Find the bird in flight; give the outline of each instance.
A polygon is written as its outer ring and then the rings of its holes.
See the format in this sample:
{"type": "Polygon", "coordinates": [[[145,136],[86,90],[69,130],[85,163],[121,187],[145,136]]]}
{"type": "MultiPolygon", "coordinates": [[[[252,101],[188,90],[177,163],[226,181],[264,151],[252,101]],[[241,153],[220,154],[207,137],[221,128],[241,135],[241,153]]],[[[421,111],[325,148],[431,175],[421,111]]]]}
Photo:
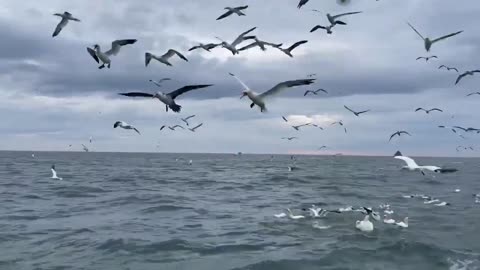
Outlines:
{"type": "Polygon", "coordinates": [[[327,18],[331,25],[333,25],[333,26],[337,24],[342,25],[348,25],[345,22],[338,20],[337,19],[344,16],[352,15],[361,13],[363,12],[347,12],[349,13],[344,13],[332,16],[331,14],[327,13],[327,18]]]}
{"type": "Polygon", "coordinates": [[[137,92],[119,93],[119,95],[130,97],[156,98],[165,104],[167,113],[169,108],[173,111],[177,113],[181,111],[181,106],[175,103],[175,99],[179,96],[190,91],[205,88],[213,85],[188,85],[166,94],[162,92],[158,92],[154,94],[141,92],[137,92]]]}
{"type": "Polygon", "coordinates": [[[168,128],[173,131],[174,131],[178,128],[185,129],[183,126],[179,125],[175,125],[173,126],[169,126],[168,128]]]}
{"type": "Polygon", "coordinates": [[[285,49],[278,47],[278,49],[290,57],[292,57],[293,59],[292,51],[299,46],[308,42],[307,40],[303,40],[295,43],[289,47],[285,49]]]}
{"type": "Polygon", "coordinates": [[[187,51],[194,51],[192,50],[202,49],[208,52],[209,52],[213,49],[221,45],[222,44],[210,43],[206,44],[200,43],[201,44],[192,47],[187,51]]]}
{"type": "Polygon", "coordinates": [[[286,117],[282,116],[282,119],[286,122],[288,122],[288,119],[286,117]]]}
{"type": "Polygon", "coordinates": [[[310,94],[317,95],[318,95],[318,94],[320,91],[325,93],[328,94],[328,91],[323,89],[319,89],[314,91],[310,90],[307,90],[304,94],[304,96],[306,96],[310,94]]]}
{"type": "Polygon", "coordinates": [[[438,69],[442,69],[444,68],[448,71],[453,70],[457,72],[459,72],[459,71],[458,69],[453,67],[449,67],[445,65],[440,65],[438,69]]]}
{"type": "Polygon", "coordinates": [[[463,78],[467,76],[472,76],[476,74],[474,73],[480,73],[480,70],[470,70],[472,71],[467,71],[457,77],[455,84],[455,85],[459,83],[463,78]]]}
{"type": "Polygon", "coordinates": [[[149,81],[156,85],[158,87],[162,87],[161,83],[165,81],[168,81],[172,79],[170,78],[163,78],[157,81],[150,79],[149,81]]]}
{"type": "Polygon", "coordinates": [[[52,165],[51,168],[52,175],[51,178],[54,179],[59,180],[63,180],[63,178],[57,176],[57,171],[56,173],[55,165],[52,165]]]}
{"type": "Polygon", "coordinates": [[[176,55],[183,60],[187,62],[188,62],[188,60],[184,55],[173,49],[169,49],[166,53],[161,56],[157,56],[149,52],[146,52],[145,55],[145,66],[147,67],[151,61],[153,59],[154,59],[168,66],[172,66],[173,65],[169,62],[170,58],[171,58],[176,55]]]}
{"type": "Polygon", "coordinates": [[[256,29],[256,27],[254,27],[240,34],[233,42],[229,44],[229,43],[223,40],[218,37],[215,37],[221,41],[221,43],[220,45],[224,48],[230,51],[234,55],[239,54],[239,51],[235,48],[244,41],[250,39],[255,39],[255,36],[247,36],[247,34],[248,34],[256,29]]]}
{"type": "Polygon", "coordinates": [[[408,21],[407,23],[417,34],[419,36],[424,40],[424,46],[427,52],[429,52],[433,44],[437,42],[454,36],[459,34],[463,32],[464,31],[460,31],[456,32],[440,37],[436,39],[431,40],[430,38],[424,38],[408,21]]]}
{"type": "Polygon", "coordinates": [[[437,108],[427,109],[429,110],[422,108],[418,108],[414,111],[416,112],[421,111],[423,111],[428,114],[433,111],[437,111],[442,112],[444,111],[438,108],[437,108]]]}
{"type": "Polygon", "coordinates": [[[309,0],[300,0],[297,6],[298,9],[302,8],[303,6],[309,2],[309,0]]]}
{"type": "Polygon", "coordinates": [[[201,127],[202,125],[203,127],[203,123],[200,124],[192,128],[189,128],[190,131],[195,132],[196,130],[197,129],[201,127]]]}
{"type": "Polygon", "coordinates": [[[424,59],[425,61],[426,62],[427,62],[431,59],[433,58],[438,59],[438,57],[434,55],[433,56],[421,57],[417,57],[416,60],[424,59]]]}
{"type": "Polygon", "coordinates": [[[341,121],[337,121],[330,124],[331,126],[334,125],[338,124],[339,125],[343,127],[344,127],[344,132],[347,133],[347,130],[345,126],[344,125],[343,121],[339,120],[341,121]]]}
{"type": "Polygon", "coordinates": [[[255,40],[254,42],[239,49],[238,50],[239,52],[242,51],[250,49],[255,47],[259,47],[262,51],[266,51],[266,46],[269,46],[277,49],[283,45],[282,43],[278,44],[267,42],[260,40],[256,37],[252,38],[255,40]]]}
{"type": "Polygon", "coordinates": [[[63,13],[56,13],[52,15],[57,16],[58,16],[62,18],[60,22],[57,25],[52,36],[52,37],[56,37],[68,23],[70,20],[80,22],[80,20],[76,18],[73,17],[72,14],[66,11],[63,13]]]}
{"type": "Polygon", "coordinates": [[[457,169],[447,169],[436,166],[419,166],[412,158],[405,156],[403,156],[401,152],[397,151],[394,156],[395,159],[399,159],[404,161],[405,162],[407,166],[402,167],[403,169],[407,169],[411,171],[419,171],[424,175],[425,175],[424,170],[430,171],[438,173],[452,173],[458,171],[457,169]]]}
{"type": "Polygon", "coordinates": [[[139,134],[140,136],[140,132],[133,126],[122,121],[119,121],[115,122],[113,127],[115,128],[119,127],[127,130],[133,130],[139,134]]]}
{"type": "Polygon", "coordinates": [[[105,52],[102,52],[100,45],[96,44],[94,45],[93,49],[88,47],[87,46],[87,51],[94,60],[98,63],[102,62],[102,65],[97,68],[102,69],[103,69],[106,65],[109,69],[111,65],[111,61],[110,56],[115,56],[119,53],[121,48],[124,46],[136,43],[138,41],[135,39],[125,39],[123,40],[116,40],[111,43],[111,49],[105,52]]]}
{"type": "Polygon", "coordinates": [[[291,141],[299,138],[297,137],[283,137],[282,140],[286,140],[291,141]]]}
{"type": "Polygon", "coordinates": [[[191,115],[185,118],[181,118],[182,121],[188,126],[189,126],[189,124],[188,120],[196,116],[197,115],[191,115]]]}
{"type": "Polygon", "coordinates": [[[469,96],[476,95],[480,95],[480,92],[474,92],[469,94],[468,93],[467,98],[469,96]]]}
{"type": "Polygon", "coordinates": [[[293,128],[298,131],[299,131],[301,127],[310,126],[311,124],[312,123],[308,123],[299,125],[296,126],[292,126],[292,128],[293,128]]]}
{"type": "Polygon", "coordinates": [[[216,20],[221,20],[235,13],[236,15],[241,16],[246,16],[242,11],[248,8],[248,5],[244,6],[234,7],[225,7],[224,9],[228,11],[226,12],[217,18],[216,20]]]}
{"type": "Polygon", "coordinates": [[[352,112],[355,116],[359,117],[361,113],[362,114],[369,112],[370,110],[361,111],[357,112],[344,105],[344,106],[348,111],[352,112]]]}
{"type": "Polygon", "coordinates": [[[411,136],[411,134],[406,131],[398,131],[394,133],[390,136],[389,142],[390,141],[396,136],[400,137],[403,134],[411,136]]]}
{"type": "Polygon", "coordinates": [[[324,146],[319,147],[318,150],[322,150],[328,148],[328,147],[324,145],[324,146]]]}
{"type": "Polygon", "coordinates": [[[328,34],[332,34],[333,32],[332,30],[335,25],[336,24],[332,24],[328,26],[317,25],[313,27],[310,31],[310,33],[312,33],[319,29],[323,29],[326,30],[327,35],[328,34]]]}
{"type": "Polygon", "coordinates": [[[265,100],[270,98],[289,88],[300,86],[309,85],[314,83],[315,79],[304,79],[288,81],[283,82],[279,83],[271,89],[260,94],[253,92],[246,84],[241,81],[238,77],[231,73],[228,73],[233,77],[245,88],[242,93],[242,95],[240,98],[247,96],[252,102],[250,106],[252,108],[256,105],[261,108],[261,112],[265,112],[267,111],[266,107],[265,100]]]}

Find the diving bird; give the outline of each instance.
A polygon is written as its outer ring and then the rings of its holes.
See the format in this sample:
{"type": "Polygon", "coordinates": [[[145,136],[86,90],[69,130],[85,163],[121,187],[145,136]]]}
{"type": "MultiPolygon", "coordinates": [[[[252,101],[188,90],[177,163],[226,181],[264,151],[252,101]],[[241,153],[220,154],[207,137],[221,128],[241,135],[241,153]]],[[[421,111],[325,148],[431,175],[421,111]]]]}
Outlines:
{"type": "Polygon", "coordinates": [[[304,96],[307,96],[309,94],[318,95],[318,94],[320,91],[325,93],[328,94],[328,91],[323,89],[319,89],[314,91],[310,90],[307,90],[304,94],[304,96]]]}
{"type": "Polygon", "coordinates": [[[279,83],[271,89],[260,94],[253,92],[246,84],[241,81],[238,77],[231,73],[228,73],[233,77],[245,88],[242,93],[242,95],[240,98],[247,96],[252,102],[250,106],[252,108],[256,105],[260,107],[261,112],[265,112],[267,111],[265,103],[266,99],[268,99],[272,97],[289,88],[300,86],[309,85],[314,83],[315,79],[304,79],[288,81],[283,82],[279,83]]]}
{"type": "Polygon", "coordinates": [[[51,168],[52,175],[51,178],[54,179],[59,180],[63,180],[63,178],[57,176],[57,171],[56,173],[55,165],[52,165],[51,168]]]}
{"type": "Polygon", "coordinates": [[[284,137],[280,139],[285,140],[291,141],[295,139],[298,139],[298,137],[284,137]]]}
{"type": "Polygon", "coordinates": [[[359,117],[361,113],[362,114],[369,112],[371,110],[360,111],[358,112],[354,111],[345,105],[344,106],[348,111],[352,112],[355,116],[359,117]]]}
{"type": "Polygon", "coordinates": [[[163,78],[157,81],[150,79],[149,81],[156,85],[158,87],[162,87],[161,83],[165,81],[168,81],[172,79],[170,78],[163,78]]]}
{"type": "Polygon", "coordinates": [[[139,92],[119,93],[119,95],[130,97],[156,98],[166,105],[167,113],[169,108],[173,111],[177,113],[181,111],[181,106],[175,103],[175,99],[179,96],[183,94],[193,90],[200,89],[212,86],[213,85],[188,85],[166,94],[162,92],[158,92],[154,94],[139,92]]]}
{"type": "Polygon", "coordinates": [[[416,163],[412,158],[405,156],[403,156],[401,152],[397,151],[394,156],[395,159],[403,160],[406,164],[407,166],[402,167],[402,169],[407,169],[411,171],[419,171],[423,174],[425,175],[424,171],[429,171],[439,173],[452,173],[458,171],[457,169],[452,169],[454,168],[448,169],[443,168],[436,166],[421,166],[416,163]]]}
{"type": "Polygon", "coordinates": [[[436,42],[449,38],[459,34],[463,32],[464,31],[460,31],[443,36],[436,39],[431,40],[430,38],[426,37],[426,38],[421,35],[408,21],[407,23],[417,34],[419,36],[424,40],[424,46],[427,52],[429,52],[433,44],[436,42]]]}
{"type": "Polygon", "coordinates": [[[192,47],[187,51],[191,51],[196,50],[201,48],[202,49],[209,52],[213,49],[219,46],[220,46],[220,44],[212,43],[205,44],[201,43],[200,44],[192,47]]]}
{"type": "Polygon", "coordinates": [[[89,148],[83,144],[82,145],[84,152],[89,152],[89,148]]]}
{"type": "Polygon", "coordinates": [[[474,73],[480,73],[480,70],[470,70],[472,71],[467,71],[460,75],[458,77],[456,80],[455,85],[459,83],[461,79],[462,80],[465,76],[472,76],[476,74],[474,73]]]}
{"type": "Polygon", "coordinates": [[[394,133],[390,136],[389,142],[390,141],[391,141],[393,137],[398,136],[399,136],[399,137],[403,134],[411,136],[411,134],[406,131],[398,131],[394,133]]]}
{"type": "Polygon", "coordinates": [[[443,112],[444,111],[438,108],[437,108],[427,109],[429,110],[422,108],[418,108],[414,111],[416,112],[420,111],[424,111],[427,115],[428,114],[433,111],[443,112]]]}
{"type": "Polygon", "coordinates": [[[223,40],[218,37],[215,37],[221,41],[221,46],[226,49],[230,51],[234,55],[239,54],[239,52],[236,48],[239,44],[246,40],[255,38],[255,36],[247,36],[247,34],[248,34],[256,29],[256,27],[254,27],[240,34],[233,42],[229,44],[229,43],[223,40]]]}
{"type": "Polygon", "coordinates": [[[202,125],[203,127],[203,123],[202,123],[200,124],[199,124],[196,126],[192,128],[189,128],[190,131],[195,132],[196,130],[197,129],[201,127],[202,125]]]}
{"type": "Polygon", "coordinates": [[[242,51],[250,49],[255,47],[259,47],[262,51],[266,51],[266,46],[270,46],[274,48],[278,48],[282,46],[283,45],[282,43],[278,44],[267,42],[260,40],[256,37],[252,38],[255,40],[254,42],[239,49],[238,50],[239,52],[242,51]]]}
{"type": "Polygon", "coordinates": [[[225,7],[224,9],[228,11],[226,12],[217,18],[216,20],[220,20],[225,18],[235,13],[236,15],[241,16],[246,16],[242,11],[248,8],[248,5],[244,6],[234,7],[225,7]]]}
{"type": "Polygon", "coordinates": [[[332,34],[333,32],[332,30],[335,25],[336,24],[332,24],[328,26],[317,25],[313,27],[310,31],[310,33],[312,33],[319,29],[323,29],[326,30],[327,35],[328,34],[332,34]]]}
{"type": "Polygon", "coordinates": [[[438,59],[438,57],[434,55],[433,56],[421,57],[417,57],[416,60],[424,59],[425,61],[426,62],[427,62],[431,59],[433,58],[438,59]]]}
{"type": "Polygon", "coordinates": [[[169,49],[166,53],[161,56],[157,56],[149,52],[146,52],[145,55],[145,66],[147,67],[151,61],[153,59],[154,59],[168,66],[172,66],[173,65],[169,62],[170,58],[171,58],[176,55],[180,58],[187,62],[188,62],[188,59],[183,55],[177,51],[173,49],[169,49]]]}
{"type": "Polygon", "coordinates": [[[68,23],[70,20],[80,22],[80,20],[76,18],[73,17],[72,14],[66,11],[63,13],[56,13],[52,15],[57,16],[58,16],[62,18],[60,22],[57,25],[52,36],[52,37],[56,37],[68,23]]]}
{"type": "Polygon", "coordinates": [[[134,126],[130,125],[125,122],[121,121],[116,121],[118,122],[115,122],[113,127],[115,128],[119,127],[127,130],[133,130],[139,134],[140,136],[140,133],[134,126]]]}
{"type": "Polygon", "coordinates": [[[311,125],[311,123],[308,123],[299,125],[295,126],[292,126],[292,128],[293,128],[297,131],[299,131],[301,127],[303,127],[311,125]]]}
{"type": "Polygon", "coordinates": [[[102,52],[101,47],[97,44],[94,45],[93,49],[88,47],[87,46],[87,51],[96,62],[98,63],[102,62],[102,65],[98,67],[100,68],[98,69],[103,69],[106,65],[109,69],[111,65],[111,61],[110,56],[115,56],[119,53],[121,48],[124,46],[136,43],[137,39],[126,39],[122,40],[116,40],[111,43],[111,49],[105,52],[102,52]]]}
{"type": "Polygon", "coordinates": [[[448,71],[453,70],[457,72],[459,72],[457,68],[451,67],[449,67],[445,65],[440,65],[438,69],[442,69],[444,68],[448,71]]]}
{"type": "Polygon", "coordinates": [[[298,9],[302,8],[303,6],[309,2],[309,0],[300,0],[297,6],[298,9]]]}
{"type": "Polygon", "coordinates": [[[182,121],[188,126],[189,126],[189,124],[188,120],[196,116],[197,115],[191,115],[185,118],[181,118],[182,121]]]}
{"type": "Polygon", "coordinates": [[[293,59],[292,51],[299,46],[308,42],[307,40],[303,40],[295,43],[289,47],[285,49],[278,47],[278,49],[290,57],[292,57],[293,59]]]}
{"type": "Polygon", "coordinates": [[[327,13],[327,18],[331,25],[335,25],[338,24],[342,25],[346,25],[346,23],[342,21],[336,20],[339,18],[345,16],[357,14],[362,13],[361,11],[359,12],[352,12],[344,13],[332,16],[331,14],[327,13]]]}

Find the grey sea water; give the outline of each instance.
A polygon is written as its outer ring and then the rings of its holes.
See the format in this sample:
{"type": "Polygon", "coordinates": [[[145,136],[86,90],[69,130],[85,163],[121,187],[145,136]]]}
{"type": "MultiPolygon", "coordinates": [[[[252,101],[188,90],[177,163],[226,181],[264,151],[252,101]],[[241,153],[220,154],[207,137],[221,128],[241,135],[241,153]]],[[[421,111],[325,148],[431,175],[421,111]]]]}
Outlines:
{"type": "Polygon", "coordinates": [[[416,158],[420,164],[447,165],[461,170],[454,174],[429,176],[398,170],[404,163],[389,157],[298,157],[298,170],[288,173],[287,166],[291,164],[290,156],[279,156],[243,155],[79,153],[55,153],[37,152],[34,159],[28,152],[0,152],[0,270],[41,269],[193,269],[197,270],[228,269],[276,270],[341,269],[480,269],[480,204],[475,204],[472,194],[480,192],[480,159],[416,158]],[[289,206],[296,214],[313,203],[331,209],[349,205],[377,207],[387,202],[395,212],[392,217],[396,219],[410,218],[409,228],[403,229],[377,222],[373,233],[362,233],[354,228],[355,221],[364,218],[360,213],[331,214],[319,219],[292,220],[273,217],[289,206]],[[402,194],[423,193],[451,203],[445,207],[426,205],[421,200],[401,198],[402,194]],[[55,165],[62,181],[50,179],[50,167],[55,165]],[[311,226],[314,222],[331,228],[318,229],[311,226]]]}

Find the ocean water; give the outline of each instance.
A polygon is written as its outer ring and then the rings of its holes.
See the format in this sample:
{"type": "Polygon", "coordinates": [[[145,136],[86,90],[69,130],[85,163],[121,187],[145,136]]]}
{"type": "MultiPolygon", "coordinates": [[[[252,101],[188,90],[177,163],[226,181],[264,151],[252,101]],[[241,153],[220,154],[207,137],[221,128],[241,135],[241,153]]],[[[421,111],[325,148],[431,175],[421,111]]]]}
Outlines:
{"type": "Polygon", "coordinates": [[[137,269],[187,269],[204,270],[227,269],[245,270],[376,269],[480,269],[480,204],[476,204],[472,194],[480,192],[480,159],[416,158],[420,164],[444,165],[460,169],[456,174],[427,175],[399,170],[403,162],[387,157],[297,157],[298,170],[289,172],[287,168],[291,163],[290,156],[264,156],[260,155],[166,154],[62,153],[37,152],[34,159],[28,152],[0,152],[0,269],[104,269],[108,270],[137,269]],[[374,232],[364,233],[355,229],[355,221],[364,218],[360,213],[329,214],[324,218],[296,220],[273,217],[288,207],[298,214],[312,204],[331,209],[352,205],[377,207],[384,202],[390,204],[396,220],[409,216],[409,228],[403,229],[376,221],[374,232]],[[424,193],[452,204],[444,207],[427,205],[418,199],[404,199],[402,194],[424,193]],[[63,181],[50,179],[50,167],[54,163],[63,181]],[[314,224],[331,227],[327,229],[315,228],[314,224]]]}

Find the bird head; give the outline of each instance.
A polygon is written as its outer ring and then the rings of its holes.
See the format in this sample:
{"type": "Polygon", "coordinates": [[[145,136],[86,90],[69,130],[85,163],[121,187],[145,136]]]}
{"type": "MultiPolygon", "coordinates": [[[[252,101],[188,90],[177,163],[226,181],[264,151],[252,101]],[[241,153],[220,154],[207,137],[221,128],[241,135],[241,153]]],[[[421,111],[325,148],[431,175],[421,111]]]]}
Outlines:
{"type": "Polygon", "coordinates": [[[243,91],[241,96],[240,99],[241,99],[246,96],[248,96],[248,91],[243,91]]]}
{"type": "Polygon", "coordinates": [[[97,44],[93,45],[93,47],[95,50],[99,50],[100,48],[101,47],[97,44]]]}

